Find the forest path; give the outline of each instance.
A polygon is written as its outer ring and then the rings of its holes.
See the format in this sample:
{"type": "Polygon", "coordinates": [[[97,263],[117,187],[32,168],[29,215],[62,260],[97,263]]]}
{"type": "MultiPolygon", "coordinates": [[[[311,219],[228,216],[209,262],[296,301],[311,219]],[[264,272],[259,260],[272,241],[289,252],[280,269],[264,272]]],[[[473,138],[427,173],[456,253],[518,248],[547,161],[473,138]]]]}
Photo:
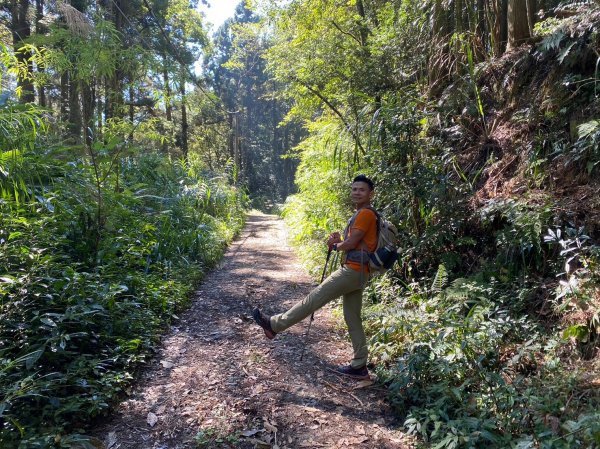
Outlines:
{"type": "Polygon", "coordinates": [[[269,342],[251,318],[251,310],[257,306],[269,313],[284,310],[309,292],[313,284],[288,245],[284,224],[278,217],[254,212],[249,215],[247,224],[239,239],[231,245],[219,267],[209,274],[195,295],[193,304],[163,339],[160,349],[126,399],[107,422],[93,432],[109,449],[256,448],[360,448],[403,449],[412,447],[409,439],[399,430],[397,421],[384,401],[386,392],[377,386],[337,376],[328,369],[347,362],[351,357],[351,348],[344,329],[335,329],[330,308],[326,307],[316,313],[303,361],[298,361],[305,341],[307,320],[269,342]]]}

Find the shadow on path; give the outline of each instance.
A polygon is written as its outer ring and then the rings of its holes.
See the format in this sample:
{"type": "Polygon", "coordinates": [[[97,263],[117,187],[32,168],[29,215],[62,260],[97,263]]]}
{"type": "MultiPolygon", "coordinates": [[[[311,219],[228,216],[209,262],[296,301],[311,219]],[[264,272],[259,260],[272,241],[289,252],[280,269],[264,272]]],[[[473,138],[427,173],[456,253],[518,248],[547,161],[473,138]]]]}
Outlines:
{"type": "Polygon", "coordinates": [[[251,310],[257,306],[273,312],[284,310],[307,294],[314,285],[302,268],[288,244],[283,223],[275,216],[252,213],[240,238],[232,244],[218,269],[209,274],[195,295],[193,305],[163,339],[161,349],[143,373],[130,395],[107,421],[97,427],[94,435],[104,441],[106,449],[252,448],[363,448],[400,449],[413,447],[409,439],[403,435],[393,414],[385,402],[385,390],[337,376],[327,369],[345,363],[352,354],[344,332],[337,331],[328,307],[317,312],[303,361],[298,361],[305,342],[306,321],[269,341],[251,319],[251,310]]]}

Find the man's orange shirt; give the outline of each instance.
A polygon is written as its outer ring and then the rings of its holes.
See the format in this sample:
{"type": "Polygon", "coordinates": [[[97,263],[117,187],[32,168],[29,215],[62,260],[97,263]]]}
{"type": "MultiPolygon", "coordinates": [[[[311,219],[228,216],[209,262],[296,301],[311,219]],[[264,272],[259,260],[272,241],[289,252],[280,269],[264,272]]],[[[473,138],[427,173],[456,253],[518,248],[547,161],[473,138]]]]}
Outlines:
{"type": "MultiPolygon", "coordinates": [[[[363,238],[356,248],[357,249],[365,248],[365,251],[374,252],[377,246],[377,216],[371,209],[363,208],[358,211],[358,212],[352,227],[349,231],[348,236],[349,238],[352,234],[353,230],[360,230],[366,233],[363,238]]],[[[361,267],[361,263],[349,261],[345,264],[350,268],[356,271],[361,271],[361,268],[366,271],[369,271],[368,265],[364,265],[361,267]]]]}

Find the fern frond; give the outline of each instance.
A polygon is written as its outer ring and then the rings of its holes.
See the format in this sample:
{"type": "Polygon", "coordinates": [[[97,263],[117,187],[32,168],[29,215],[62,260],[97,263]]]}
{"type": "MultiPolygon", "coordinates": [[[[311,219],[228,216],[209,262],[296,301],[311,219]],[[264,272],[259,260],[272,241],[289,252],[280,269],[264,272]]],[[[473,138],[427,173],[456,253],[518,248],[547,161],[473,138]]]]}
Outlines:
{"type": "Polygon", "coordinates": [[[446,268],[444,264],[440,264],[437,271],[432,283],[431,290],[435,293],[439,293],[443,289],[446,284],[448,280],[448,273],[446,268]]]}

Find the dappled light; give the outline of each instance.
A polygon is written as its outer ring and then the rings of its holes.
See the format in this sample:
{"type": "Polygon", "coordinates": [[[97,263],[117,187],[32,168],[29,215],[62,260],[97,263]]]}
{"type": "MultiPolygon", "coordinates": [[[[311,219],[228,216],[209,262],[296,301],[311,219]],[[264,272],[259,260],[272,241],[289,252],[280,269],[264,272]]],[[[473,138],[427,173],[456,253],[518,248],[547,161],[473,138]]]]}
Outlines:
{"type": "Polygon", "coordinates": [[[351,380],[344,381],[327,369],[344,361],[350,351],[346,342],[330,329],[330,310],[319,313],[311,338],[304,339],[305,325],[281,335],[273,342],[269,341],[251,319],[250,312],[256,306],[276,310],[295,302],[308,292],[312,284],[288,247],[282,222],[275,217],[251,213],[245,230],[225,255],[223,265],[207,277],[195,295],[193,305],[173,327],[139,385],[120,406],[114,419],[97,430],[98,439],[105,440],[110,433],[123,446],[131,448],[160,447],[184,447],[202,439],[206,448],[221,442],[232,447],[250,448],[258,444],[286,447],[318,447],[341,448],[353,445],[387,448],[413,447],[397,427],[391,409],[384,405],[385,391],[366,384],[362,387],[351,380]],[[273,266],[264,263],[266,254],[280,258],[280,263],[273,266]],[[306,356],[301,363],[298,354],[307,346],[306,356]],[[347,433],[348,428],[357,429],[352,436],[347,433]]]}
{"type": "Polygon", "coordinates": [[[261,448],[600,449],[600,2],[563,0],[240,0],[228,18],[210,26],[206,19],[226,10],[218,0],[0,0],[0,366],[0,449],[196,449],[261,448]],[[309,327],[306,315],[315,310],[316,321],[309,327]]]}

